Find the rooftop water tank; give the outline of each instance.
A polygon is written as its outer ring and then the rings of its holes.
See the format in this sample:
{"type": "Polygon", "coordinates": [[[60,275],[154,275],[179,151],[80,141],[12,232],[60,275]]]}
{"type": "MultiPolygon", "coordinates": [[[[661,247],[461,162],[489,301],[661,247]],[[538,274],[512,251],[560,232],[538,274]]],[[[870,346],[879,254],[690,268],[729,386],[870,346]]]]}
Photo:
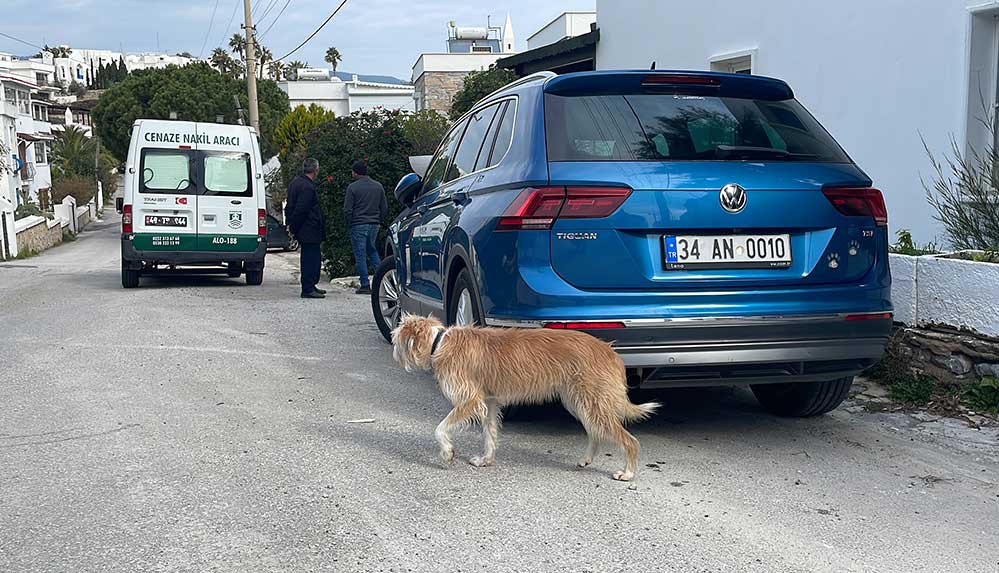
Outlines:
{"type": "Polygon", "coordinates": [[[485,27],[455,27],[455,38],[461,40],[483,40],[488,39],[488,29],[485,27]]]}

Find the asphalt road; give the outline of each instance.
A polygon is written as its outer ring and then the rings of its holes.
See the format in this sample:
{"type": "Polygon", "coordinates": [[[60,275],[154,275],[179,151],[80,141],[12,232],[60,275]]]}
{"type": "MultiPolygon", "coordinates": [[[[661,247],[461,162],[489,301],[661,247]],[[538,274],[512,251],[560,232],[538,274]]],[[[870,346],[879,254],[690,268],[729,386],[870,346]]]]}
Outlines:
{"type": "MultiPolygon", "coordinates": [[[[373,325],[366,299],[340,290],[325,300],[298,299],[295,255],[269,255],[263,287],[222,277],[144,279],[140,290],[120,289],[116,217],[110,213],[105,223],[38,257],[0,266],[0,571],[511,571],[999,571],[999,454],[993,434],[946,422],[923,423],[907,415],[868,414],[844,409],[819,419],[789,420],[770,417],[741,389],[686,390],[663,393],[664,412],[634,429],[643,446],[639,476],[632,487],[609,479],[621,458],[601,456],[592,468],[578,471],[573,464],[586,445],[581,427],[555,410],[536,412],[534,419],[508,421],[502,432],[497,467],[478,469],[462,463],[443,469],[436,457],[432,430],[449,408],[429,376],[397,369],[373,325]]],[[[461,463],[481,448],[477,430],[458,434],[457,447],[461,463]]]]}

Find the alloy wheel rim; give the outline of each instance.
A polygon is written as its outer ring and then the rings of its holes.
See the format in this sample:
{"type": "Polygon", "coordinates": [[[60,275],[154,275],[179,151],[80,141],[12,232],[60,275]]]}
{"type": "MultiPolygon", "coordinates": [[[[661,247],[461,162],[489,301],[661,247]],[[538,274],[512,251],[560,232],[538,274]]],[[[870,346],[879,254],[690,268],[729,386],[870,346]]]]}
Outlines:
{"type": "Polygon", "coordinates": [[[472,311],[472,305],[470,293],[467,289],[463,289],[460,293],[458,298],[455,321],[458,326],[466,326],[473,325],[475,321],[472,311]]]}
{"type": "Polygon", "coordinates": [[[391,328],[395,328],[398,324],[401,310],[399,304],[399,288],[396,271],[392,269],[385,274],[380,282],[378,291],[379,309],[382,316],[385,321],[391,328]]]}

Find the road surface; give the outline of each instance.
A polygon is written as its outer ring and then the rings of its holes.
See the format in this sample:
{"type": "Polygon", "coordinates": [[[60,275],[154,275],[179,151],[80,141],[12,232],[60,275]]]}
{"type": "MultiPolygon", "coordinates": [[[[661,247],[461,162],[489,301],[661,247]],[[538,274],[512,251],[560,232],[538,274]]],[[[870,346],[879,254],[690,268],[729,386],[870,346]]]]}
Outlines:
{"type": "MultiPolygon", "coordinates": [[[[295,255],[269,255],[263,287],[247,287],[240,278],[146,278],[138,290],[122,290],[119,283],[117,218],[111,214],[77,240],[27,260],[0,264],[0,571],[543,571],[993,571],[999,569],[999,457],[994,434],[946,422],[923,423],[909,416],[840,411],[818,419],[788,420],[766,415],[743,389],[684,390],[662,393],[663,413],[634,429],[642,444],[641,472],[632,486],[610,480],[621,458],[603,456],[588,470],[573,467],[586,442],[579,424],[553,410],[507,423],[502,432],[497,467],[477,469],[460,462],[445,470],[437,460],[432,430],[449,408],[427,374],[407,374],[390,362],[390,349],[377,335],[366,299],[338,290],[322,301],[298,298],[295,255]]],[[[481,449],[478,431],[465,431],[456,438],[461,462],[481,449]]]]}

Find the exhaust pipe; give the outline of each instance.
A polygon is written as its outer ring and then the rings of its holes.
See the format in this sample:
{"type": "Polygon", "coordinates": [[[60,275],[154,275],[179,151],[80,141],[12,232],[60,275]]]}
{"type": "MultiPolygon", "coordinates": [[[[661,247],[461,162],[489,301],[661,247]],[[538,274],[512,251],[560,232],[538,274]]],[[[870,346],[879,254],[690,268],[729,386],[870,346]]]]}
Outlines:
{"type": "Polygon", "coordinates": [[[642,369],[634,369],[632,370],[628,370],[626,376],[626,384],[629,389],[638,389],[641,385],[645,378],[644,373],[642,369]]]}

